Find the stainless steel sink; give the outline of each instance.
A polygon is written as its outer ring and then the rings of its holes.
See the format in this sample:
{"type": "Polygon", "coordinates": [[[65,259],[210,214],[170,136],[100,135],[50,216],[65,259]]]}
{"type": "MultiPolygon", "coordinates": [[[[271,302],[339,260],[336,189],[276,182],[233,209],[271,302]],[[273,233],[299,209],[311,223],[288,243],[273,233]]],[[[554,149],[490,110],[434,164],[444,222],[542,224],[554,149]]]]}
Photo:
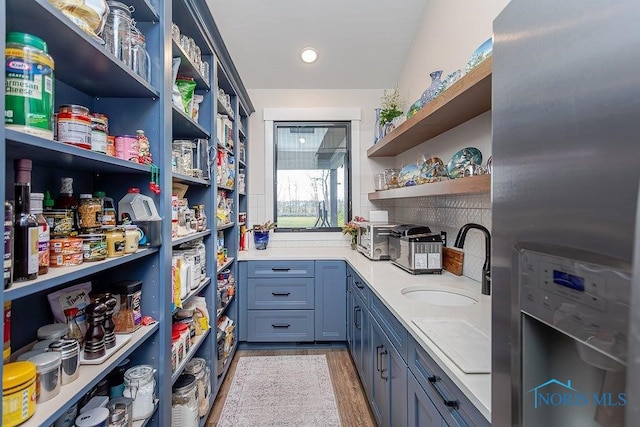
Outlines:
{"type": "Polygon", "coordinates": [[[469,306],[478,303],[478,300],[472,296],[458,290],[453,290],[442,287],[411,286],[402,289],[401,291],[404,296],[410,299],[427,304],[443,306],[469,306]]]}

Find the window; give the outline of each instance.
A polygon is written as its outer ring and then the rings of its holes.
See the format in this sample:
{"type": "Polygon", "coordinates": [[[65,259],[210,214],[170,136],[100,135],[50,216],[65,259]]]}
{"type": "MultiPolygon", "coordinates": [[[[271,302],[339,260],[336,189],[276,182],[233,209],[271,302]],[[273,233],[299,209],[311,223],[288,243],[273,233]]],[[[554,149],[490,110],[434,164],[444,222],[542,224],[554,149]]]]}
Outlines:
{"type": "Polygon", "coordinates": [[[274,219],[278,225],[278,231],[339,231],[351,214],[349,177],[350,178],[349,160],[350,146],[350,122],[274,122],[274,219]]]}

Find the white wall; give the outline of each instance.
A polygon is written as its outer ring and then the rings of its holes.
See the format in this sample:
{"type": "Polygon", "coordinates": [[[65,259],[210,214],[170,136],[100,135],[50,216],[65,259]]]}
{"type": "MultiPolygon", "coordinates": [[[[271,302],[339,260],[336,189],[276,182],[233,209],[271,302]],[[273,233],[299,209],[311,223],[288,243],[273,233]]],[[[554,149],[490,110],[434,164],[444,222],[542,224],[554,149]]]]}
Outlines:
{"type": "MultiPolygon", "coordinates": [[[[351,178],[359,182],[360,194],[352,196],[359,198],[360,208],[353,214],[367,217],[371,206],[366,196],[368,192],[374,191],[373,184],[373,174],[379,170],[392,165],[393,161],[389,159],[372,162],[366,161],[366,149],[372,145],[375,116],[374,109],[378,107],[382,90],[286,90],[248,89],[249,95],[256,111],[250,118],[250,140],[248,156],[249,167],[248,178],[249,193],[248,214],[250,224],[262,222],[268,219],[273,219],[273,207],[267,205],[267,193],[273,185],[272,180],[265,179],[267,168],[273,168],[272,158],[266,158],[265,141],[264,110],[271,108],[357,108],[361,110],[359,141],[352,141],[352,146],[357,147],[357,152],[352,154],[352,159],[360,159],[359,175],[351,178]]],[[[349,240],[340,233],[272,233],[269,246],[301,246],[313,239],[315,245],[349,245],[349,240]]]]}
{"type": "MultiPolygon", "coordinates": [[[[486,113],[401,155],[391,158],[366,158],[366,151],[373,144],[374,109],[379,107],[382,90],[247,90],[256,109],[250,120],[249,183],[249,223],[258,223],[272,218],[272,207],[266,204],[267,188],[273,184],[265,180],[265,167],[272,167],[272,161],[265,159],[263,109],[268,108],[334,108],[355,107],[361,108],[360,137],[358,153],[354,153],[353,159],[360,157],[360,177],[353,177],[360,182],[360,209],[352,213],[366,217],[373,208],[390,210],[390,219],[399,222],[416,222],[430,225],[434,231],[447,230],[450,246],[460,226],[467,222],[477,222],[490,228],[491,222],[490,198],[488,194],[481,195],[421,198],[370,203],[366,194],[373,191],[373,175],[388,167],[398,167],[419,161],[423,155],[441,157],[445,164],[455,151],[468,146],[478,147],[483,153],[485,161],[491,154],[491,112],[486,113]]],[[[398,82],[400,93],[405,101],[405,111],[430,84],[429,72],[442,69],[445,75],[459,68],[463,68],[474,50],[492,34],[492,22],[509,0],[460,0],[456,1],[437,0],[426,2],[423,16],[398,82]]],[[[313,239],[316,245],[348,244],[348,239],[337,233],[273,233],[270,246],[301,246],[313,239]]],[[[478,280],[484,255],[484,245],[481,234],[471,230],[465,246],[465,275],[478,280]]]]}

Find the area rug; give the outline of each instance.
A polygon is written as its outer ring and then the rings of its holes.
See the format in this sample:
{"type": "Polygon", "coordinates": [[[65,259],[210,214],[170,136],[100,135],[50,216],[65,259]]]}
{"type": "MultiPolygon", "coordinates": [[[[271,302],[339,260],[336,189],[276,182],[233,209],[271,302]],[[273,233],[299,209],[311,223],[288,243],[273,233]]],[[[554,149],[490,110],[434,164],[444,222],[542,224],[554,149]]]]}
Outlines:
{"type": "Polygon", "coordinates": [[[253,356],[241,357],[238,362],[230,389],[217,425],[221,427],[260,426],[340,426],[340,420],[325,355],[294,356],[253,356]]]}

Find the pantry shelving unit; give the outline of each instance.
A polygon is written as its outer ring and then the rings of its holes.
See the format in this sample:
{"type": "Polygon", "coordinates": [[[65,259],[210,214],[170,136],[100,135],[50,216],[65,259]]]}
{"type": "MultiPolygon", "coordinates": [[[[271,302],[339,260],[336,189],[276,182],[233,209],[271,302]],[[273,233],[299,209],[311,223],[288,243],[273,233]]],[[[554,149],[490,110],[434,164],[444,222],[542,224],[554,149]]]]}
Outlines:
{"type": "MultiPolygon", "coordinates": [[[[172,172],[172,139],[208,139],[214,153],[217,148],[216,116],[221,106],[217,97],[218,87],[230,94],[232,103],[234,145],[228,152],[237,158],[238,140],[248,142],[247,121],[254,109],[205,2],[194,0],[124,0],[134,9],[133,18],[144,35],[151,60],[151,81],[147,82],[81,30],[46,0],[7,0],[0,3],[0,48],[4,51],[7,31],[17,31],[36,35],[47,42],[49,53],[55,61],[54,112],[63,104],[79,104],[109,117],[109,134],[130,135],[143,128],[150,142],[154,164],[158,166],[161,195],[149,192],[151,176],[149,167],[0,126],[0,172],[4,178],[4,200],[13,200],[14,159],[27,158],[33,161],[32,192],[48,192],[57,197],[61,177],[74,177],[74,195],[102,190],[117,203],[130,187],[139,187],[142,193],[152,197],[162,218],[162,246],[155,248],[141,248],[137,253],[72,267],[54,268],[36,280],[14,284],[2,293],[3,302],[11,302],[11,347],[14,353],[31,345],[40,326],[54,322],[46,295],[76,284],[90,281],[94,289],[107,289],[111,283],[121,280],[143,281],[141,306],[143,314],[157,321],[134,332],[130,341],[100,365],[81,365],[79,379],[63,387],[59,396],[36,406],[36,412],[23,426],[50,425],[60,416],[77,404],[126,357],[131,365],[148,364],[156,369],[157,408],[149,419],[138,421],[134,425],[167,426],[171,424],[171,386],[188,361],[196,355],[210,362],[212,389],[217,392],[227,372],[231,357],[226,360],[223,375],[216,375],[217,345],[216,322],[221,315],[237,320],[237,305],[235,297],[219,310],[217,298],[217,274],[228,269],[236,278],[239,226],[237,215],[239,208],[246,212],[246,196],[239,196],[236,185],[224,188],[235,202],[232,223],[216,227],[216,205],[217,189],[214,163],[210,180],[172,172]],[[185,303],[198,294],[206,299],[212,328],[197,338],[189,354],[175,373],[171,372],[171,256],[174,249],[194,239],[203,239],[207,252],[207,278],[185,298],[185,303]],[[189,205],[204,204],[209,227],[204,231],[172,240],[171,219],[173,183],[186,185],[189,205]],[[172,57],[181,57],[179,75],[194,78],[197,93],[203,97],[197,122],[171,103],[172,57]],[[192,37],[201,49],[203,58],[209,65],[209,76],[202,76],[181,47],[171,36],[172,21],[180,27],[181,33],[192,37]],[[224,265],[216,267],[215,242],[218,231],[224,232],[228,258],[224,265]],[[245,130],[241,136],[237,123],[241,122],[245,130]]],[[[234,162],[235,176],[240,166],[246,170],[246,163],[234,162]]],[[[5,77],[3,72],[0,81],[4,87],[5,77]]],[[[230,357],[238,346],[235,341],[230,357]]],[[[3,96],[0,107],[6,107],[3,96]]]]}
{"type": "MultiPolygon", "coordinates": [[[[415,114],[367,150],[368,158],[395,156],[430,140],[490,110],[491,100],[492,58],[489,57],[461,78],[415,114]]],[[[421,197],[489,192],[491,188],[491,175],[484,175],[412,186],[372,192],[368,194],[368,199],[372,201],[421,197]]]]}

